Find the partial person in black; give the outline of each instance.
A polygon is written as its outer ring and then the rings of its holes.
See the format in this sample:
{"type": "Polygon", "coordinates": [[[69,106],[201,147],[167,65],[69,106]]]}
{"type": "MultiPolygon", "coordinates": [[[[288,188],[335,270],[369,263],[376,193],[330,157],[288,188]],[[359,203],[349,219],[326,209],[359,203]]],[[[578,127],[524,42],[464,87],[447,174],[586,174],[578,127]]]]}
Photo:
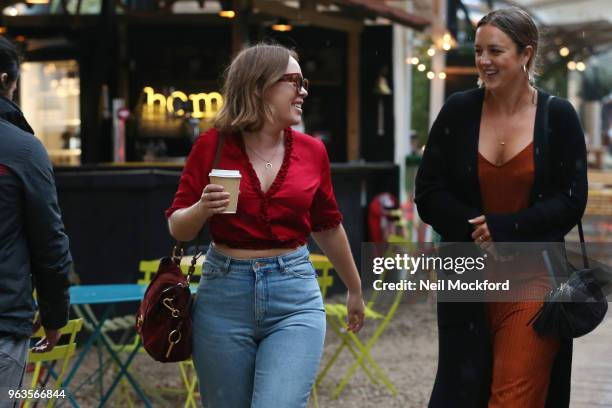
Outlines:
{"type": "Polygon", "coordinates": [[[14,45],[7,39],[0,36],[0,118],[4,119],[28,133],[34,134],[33,130],[25,118],[21,110],[17,104],[13,102],[14,94],[20,74],[20,57],[18,52],[14,45]]]}
{"type": "MultiPolygon", "coordinates": [[[[59,330],[68,321],[69,289],[68,273],[72,263],[68,241],[60,215],[52,166],[42,143],[29,131],[20,129],[24,124],[28,126],[19,109],[7,99],[0,97],[0,155],[0,408],[16,406],[17,400],[9,400],[7,394],[8,389],[20,389],[28,354],[29,340],[32,333],[35,308],[32,290],[36,289],[41,323],[46,334],[34,347],[34,352],[45,352],[51,350],[59,339],[59,330]],[[15,125],[4,119],[16,120],[15,125]],[[12,106],[17,109],[6,109],[12,106]]],[[[5,55],[17,55],[10,43],[0,38],[0,86],[10,85],[2,94],[11,96],[16,84],[8,79],[17,77],[4,71],[5,55]]]]}

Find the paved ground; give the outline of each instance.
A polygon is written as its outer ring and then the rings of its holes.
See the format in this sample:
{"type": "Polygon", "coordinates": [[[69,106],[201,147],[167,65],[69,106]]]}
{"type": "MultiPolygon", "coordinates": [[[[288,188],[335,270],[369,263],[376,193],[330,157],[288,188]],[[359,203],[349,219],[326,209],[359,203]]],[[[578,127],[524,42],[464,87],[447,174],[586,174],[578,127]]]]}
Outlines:
{"type": "MultiPolygon", "coordinates": [[[[434,379],[437,359],[437,334],[435,318],[435,304],[429,303],[409,304],[403,303],[389,327],[372,350],[372,355],[397,387],[398,395],[394,397],[383,387],[372,384],[362,372],[358,371],[338,399],[330,399],[333,387],[354,360],[347,352],[343,354],[318,390],[320,408],[422,408],[426,406],[434,379]]],[[[609,316],[596,331],[576,341],[574,351],[572,394],[572,408],[589,408],[612,407],[612,317],[609,316]]],[[[184,399],[175,393],[182,388],[177,365],[156,363],[142,353],[136,359],[132,367],[135,375],[146,388],[156,407],[183,407],[184,399]],[[173,388],[175,392],[171,392],[167,388],[173,388]]],[[[98,398],[96,381],[92,381],[80,390],[77,396],[82,407],[94,407],[98,398]]],[[[338,338],[329,330],[326,343],[324,363],[338,345],[338,338]]],[[[370,322],[359,336],[364,340],[368,340],[377,325],[370,322]]],[[[85,364],[85,372],[93,370],[97,363],[97,356],[93,352],[85,364]]],[[[122,408],[128,406],[117,391],[110,406],[122,408]]],[[[105,378],[105,385],[110,384],[112,374],[109,370],[105,378]]],[[[84,375],[79,379],[86,382],[94,378],[84,375]]],[[[144,406],[137,401],[135,407],[144,406]]]]}
{"type": "Polygon", "coordinates": [[[609,312],[607,317],[604,321],[595,331],[575,341],[574,346],[573,368],[572,375],[572,389],[571,408],[612,407],[612,317],[609,312]]]}

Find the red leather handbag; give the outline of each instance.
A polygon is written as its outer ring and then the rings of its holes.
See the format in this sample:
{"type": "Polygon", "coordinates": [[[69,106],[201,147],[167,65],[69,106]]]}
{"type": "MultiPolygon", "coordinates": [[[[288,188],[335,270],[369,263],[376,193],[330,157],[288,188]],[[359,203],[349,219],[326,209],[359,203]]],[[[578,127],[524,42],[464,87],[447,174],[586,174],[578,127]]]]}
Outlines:
{"type": "Polygon", "coordinates": [[[153,359],[162,362],[177,362],[191,358],[192,348],[192,330],[191,311],[193,300],[189,285],[192,276],[195,269],[195,264],[201,253],[193,256],[188,272],[185,276],[180,268],[180,256],[164,257],[160,262],[158,271],[153,278],[146,291],[136,316],[136,330],[140,337],[144,348],[153,359]]]}

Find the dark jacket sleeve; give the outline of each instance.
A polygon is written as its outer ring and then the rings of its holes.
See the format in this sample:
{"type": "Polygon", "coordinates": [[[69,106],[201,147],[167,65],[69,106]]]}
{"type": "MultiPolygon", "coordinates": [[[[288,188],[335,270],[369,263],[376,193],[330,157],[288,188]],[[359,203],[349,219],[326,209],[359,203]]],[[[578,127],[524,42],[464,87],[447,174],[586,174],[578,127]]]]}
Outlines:
{"type": "Polygon", "coordinates": [[[588,193],[586,150],[584,135],[578,116],[570,103],[566,100],[556,98],[551,102],[550,120],[549,145],[558,148],[559,156],[550,158],[549,164],[552,184],[557,187],[535,202],[532,206],[516,213],[503,215],[497,214],[486,214],[487,223],[494,242],[519,242],[523,241],[540,242],[548,242],[559,241],[576,225],[583,215],[586,205],[588,193]]]}
{"type": "Polygon", "coordinates": [[[62,327],[67,323],[69,304],[69,283],[68,276],[72,261],[69,246],[68,238],[65,233],[57,200],[57,195],[52,167],[44,148],[39,141],[35,140],[32,144],[31,154],[25,168],[24,175],[24,197],[25,207],[24,212],[25,224],[31,259],[31,269],[36,289],[43,327],[50,329],[57,329],[62,327]]]}
{"type": "Polygon", "coordinates": [[[450,146],[451,129],[453,128],[452,115],[460,114],[460,108],[457,104],[457,97],[451,96],[439,113],[430,131],[420,166],[417,172],[415,187],[415,201],[420,218],[429,225],[447,241],[469,241],[472,227],[467,220],[481,215],[481,211],[462,202],[448,188],[450,157],[458,152],[449,152],[450,146]]]}

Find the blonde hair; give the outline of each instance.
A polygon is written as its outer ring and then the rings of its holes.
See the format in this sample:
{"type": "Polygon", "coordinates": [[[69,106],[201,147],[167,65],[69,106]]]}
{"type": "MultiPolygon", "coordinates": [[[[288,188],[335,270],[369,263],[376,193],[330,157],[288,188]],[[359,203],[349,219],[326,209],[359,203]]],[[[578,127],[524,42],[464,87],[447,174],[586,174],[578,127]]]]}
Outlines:
{"type": "Polygon", "coordinates": [[[225,72],[223,90],[224,103],[214,120],[214,127],[221,132],[229,134],[241,131],[257,131],[261,129],[266,121],[273,122],[273,109],[264,99],[265,92],[285,74],[290,57],[298,59],[297,53],[280,45],[271,45],[261,43],[245,49],[236,56],[225,72]]]}

